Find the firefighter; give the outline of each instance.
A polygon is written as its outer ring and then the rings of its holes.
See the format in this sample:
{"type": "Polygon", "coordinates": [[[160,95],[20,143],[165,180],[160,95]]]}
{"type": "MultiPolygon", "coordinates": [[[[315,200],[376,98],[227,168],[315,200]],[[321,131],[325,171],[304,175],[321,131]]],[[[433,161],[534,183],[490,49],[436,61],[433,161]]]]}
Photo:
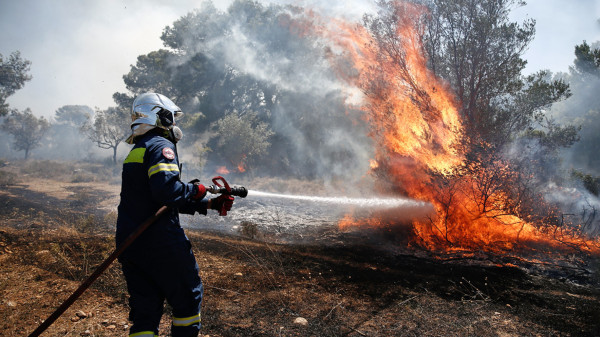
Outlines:
{"type": "Polygon", "coordinates": [[[180,181],[180,166],[175,145],[183,133],[175,126],[175,120],[183,113],[169,98],[157,93],[144,93],[134,99],[132,110],[132,133],[127,142],[134,145],[123,164],[121,198],[118,210],[116,241],[117,247],[146,219],[153,215],[163,205],[169,206],[169,211],[142,233],[124,252],[119,258],[126,281],[129,294],[131,328],[129,336],[158,336],[158,329],[165,299],[172,308],[171,336],[176,337],[197,336],[201,325],[201,307],[203,288],[198,266],[192,251],[190,242],[179,223],[179,213],[192,214],[198,213],[206,215],[208,210],[231,210],[233,197],[225,195],[210,199],[205,198],[206,188],[197,180],[187,183],[180,181]]]}

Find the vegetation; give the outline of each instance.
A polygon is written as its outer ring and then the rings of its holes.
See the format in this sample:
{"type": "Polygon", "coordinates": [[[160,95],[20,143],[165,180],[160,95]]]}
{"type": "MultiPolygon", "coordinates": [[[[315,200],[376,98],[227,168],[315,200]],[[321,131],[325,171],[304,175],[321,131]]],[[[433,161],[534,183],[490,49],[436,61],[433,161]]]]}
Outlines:
{"type": "Polygon", "coordinates": [[[573,144],[571,151],[563,151],[559,154],[565,159],[567,166],[596,175],[600,175],[600,158],[597,154],[597,145],[600,141],[600,135],[598,131],[600,127],[600,97],[597,93],[600,82],[600,48],[599,41],[590,46],[585,40],[582,44],[575,46],[575,58],[573,66],[569,70],[569,74],[560,74],[571,86],[573,94],[569,101],[554,105],[552,111],[556,120],[562,123],[575,123],[581,127],[579,134],[581,140],[573,144]]]}
{"type": "Polygon", "coordinates": [[[25,83],[33,78],[28,73],[30,69],[31,62],[21,58],[20,51],[13,52],[6,60],[0,53],[0,116],[4,116],[8,114],[9,110],[9,106],[6,102],[7,98],[23,87],[25,83]]]}
{"type": "Polygon", "coordinates": [[[81,131],[92,141],[99,147],[105,149],[112,149],[113,151],[112,162],[116,165],[117,150],[120,143],[126,139],[131,134],[129,124],[122,121],[128,121],[129,114],[128,110],[116,107],[111,107],[104,110],[97,110],[93,119],[90,117],[86,123],[82,126],[81,131]]]}
{"type": "MultiPolygon", "coordinates": [[[[330,61],[342,59],[347,74],[358,71],[318,32],[320,21],[294,6],[266,5],[254,1],[236,0],[223,12],[209,2],[204,2],[198,9],[183,16],[164,29],[161,38],[165,47],[140,56],[123,79],[128,91],[113,94],[117,106],[94,112],[88,107],[66,105],[57,110],[47,147],[68,148],[80,159],[86,155],[85,141],[58,145],[63,134],[77,139],[79,129],[98,147],[112,150],[112,162],[116,164],[118,147],[129,133],[127,112],[135,95],[156,90],[168,96],[183,108],[186,118],[178,123],[187,133],[180,144],[197,159],[195,164],[213,170],[220,166],[236,167],[241,171],[248,169],[255,175],[291,177],[356,182],[368,171],[377,132],[364,122],[363,112],[348,103],[348,94],[341,89],[339,74],[332,69],[330,61]]],[[[525,200],[536,200],[553,184],[571,184],[568,172],[573,169],[585,175],[598,176],[595,149],[598,139],[600,100],[594,93],[600,82],[600,50],[585,42],[575,48],[575,60],[569,74],[554,74],[544,69],[526,76],[523,54],[535,35],[535,21],[530,19],[520,23],[510,21],[510,11],[524,2],[517,0],[423,0],[412,2],[426,9],[411,17],[429,69],[446,83],[454,94],[465,130],[460,146],[466,160],[452,175],[438,178],[458,181],[435,182],[440,186],[452,186],[471,177],[487,177],[492,180],[477,182],[483,187],[513,197],[503,211],[523,217],[554,214],[549,204],[536,211],[525,200]],[[484,171],[510,167],[515,174],[492,176],[484,171]],[[581,102],[581,108],[571,109],[573,101],[581,102]],[[568,113],[580,109],[576,118],[568,113]]],[[[407,54],[397,33],[408,4],[395,1],[378,1],[379,13],[365,17],[363,24],[372,38],[372,46],[392,63],[406,65],[407,54]]],[[[426,109],[431,99],[413,82],[406,66],[403,77],[412,101],[426,109]]],[[[373,78],[363,89],[362,95],[380,95],[373,89],[385,89],[386,83],[377,83],[377,69],[373,69],[373,78]]],[[[21,65],[21,81],[14,80],[16,89],[25,81],[28,63],[15,54],[12,63],[21,65]]],[[[398,161],[394,156],[386,156],[378,172],[398,161]]],[[[92,177],[82,176],[76,179],[84,181],[92,177]]]]}
{"type": "Polygon", "coordinates": [[[82,105],[66,105],[61,107],[56,110],[54,119],[56,124],[60,125],[64,125],[74,127],[81,127],[94,115],[94,111],[88,106],[82,105]]]}
{"type": "Polygon", "coordinates": [[[50,126],[49,122],[43,117],[36,117],[28,107],[25,111],[21,112],[17,110],[12,110],[10,116],[5,118],[1,128],[13,137],[13,146],[18,151],[24,151],[24,158],[28,160],[30,151],[40,146],[43,138],[50,126]]]}
{"type": "MultiPolygon", "coordinates": [[[[357,164],[357,149],[369,143],[366,133],[349,133],[349,129],[357,127],[350,109],[345,106],[344,97],[338,88],[331,87],[336,78],[324,57],[322,46],[317,43],[317,37],[298,34],[294,29],[291,15],[300,13],[298,8],[273,5],[265,6],[253,1],[234,1],[226,12],[219,11],[209,2],[205,2],[199,9],[184,16],[165,29],[161,37],[166,48],[139,56],[137,62],[123,78],[129,93],[115,93],[114,98],[121,107],[128,106],[135,95],[148,91],[159,91],[174,99],[187,115],[182,123],[187,136],[182,140],[184,146],[191,144],[201,135],[211,135],[196,156],[208,156],[207,161],[217,166],[238,164],[243,157],[259,174],[307,177],[340,174],[353,168],[357,171],[366,169],[369,164],[357,164]],[[252,117],[252,128],[246,128],[244,136],[235,136],[238,146],[235,151],[268,148],[269,152],[260,151],[230,154],[232,149],[229,132],[219,129],[237,119],[247,124],[252,117]],[[211,151],[203,151],[207,146],[211,151]]],[[[345,174],[349,179],[354,172],[345,174]]]]}
{"type": "Polygon", "coordinates": [[[227,158],[230,163],[242,170],[255,166],[260,164],[259,160],[267,155],[270,144],[269,139],[273,134],[266,123],[258,121],[257,113],[249,112],[242,116],[235,114],[230,114],[217,121],[218,146],[224,153],[223,157],[227,158]]]}

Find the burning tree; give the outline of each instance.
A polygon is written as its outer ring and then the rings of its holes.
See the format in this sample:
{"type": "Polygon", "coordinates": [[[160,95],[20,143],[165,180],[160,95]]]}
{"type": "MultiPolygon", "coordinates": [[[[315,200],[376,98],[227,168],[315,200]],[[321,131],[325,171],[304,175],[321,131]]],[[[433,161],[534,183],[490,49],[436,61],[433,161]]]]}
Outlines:
{"type": "MultiPolygon", "coordinates": [[[[373,176],[393,187],[390,191],[435,204],[437,216],[413,223],[414,242],[431,249],[508,249],[539,239],[553,241],[549,229],[565,223],[553,204],[542,197],[545,187],[556,176],[548,167],[558,167],[557,149],[572,145],[578,138],[577,127],[559,124],[547,115],[548,108],[571,94],[568,85],[543,71],[526,77],[521,75],[526,63],[521,56],[534,35],[535,25],[531,19],[520,24],[509,21],[510,10],[523,2],[515,0],[426,0],[422,1],[379,1],[380,14],[365,17],[364,25],[352,25],[340,20],[319,17],[315,12],[292,6],[263,6],[253,1],[235,1],[225,13],[206,2],[200,10],[182,17],[164,31],[162,38],[167,48],[144,55],[125,77],[127,88],[134,94],[149,90],[167,90],[194,118],[187,126],[198,133],[206,131],[214,123],[237,125],[246,111],[256,111],[260,121],[268,124],[275,133],[270,155],[261,168],[266,172],[277,166],[304,177],[323,177],[323,172],[337,171],[363,175],[371,163],[373,176]],[[363,95],[350,96],[358,87],[363,95]],[[335,73],[331,68],[323,59],[334,63],[335,73]]],[[[212,139],[209,148],[226,147],[235,142],[223,133],[212,139]]],[[[229,160],[239,164],[246,153],[235,147],[229,160]]],[[[115,94],[122,103],[131,99],[130,94],[115,94]]],[[[390,222],[377,219],[372,222],[384,225],[390,222]]]]}
{"type": "MultiPolygon", "coordinates": [[[[400,1],[380,2],[381,10],[378,17],[366,16],[364,29],[337,22],[337,33],[326,32],[352,61],[356,72],[342,72],[342,76],[362,89],[367,99],[363,109],[372,129],[371,133],[377,144],[373,172],[386,181],[393,181],[396,191],[411,197],[432,202],[436,209],[436,216],[413,222],[413,242],[433,250],[471,250],[504,251],[526,246],[531,242],[564,248],[577,247],[584,250],[599,251],[598,240],[586,238],[575,226],[566,228],[555,206],[542,197],[543,185],[547,183],[540,172],[543,168],[538,162],[551,160],[555,149],[573,144],[577,139],[577,127],[558,125],[544,115],[545,109],[570,95],[569,87],[562,81],[549,81],[547,73],[541,72],[525,78],[520,75],[525,63],[520,56],[533,36],[534,23],[529,21],[520,26],[507,20],[510,7],[520,2],[509,0],[495,1],[429,1],[426,6],[400,1]],[[512,151],[524,143],[537,150],[512,155],[512,151]]],[[[375,224],[387,223],[379,220],[366,221],[375,224]]]]}

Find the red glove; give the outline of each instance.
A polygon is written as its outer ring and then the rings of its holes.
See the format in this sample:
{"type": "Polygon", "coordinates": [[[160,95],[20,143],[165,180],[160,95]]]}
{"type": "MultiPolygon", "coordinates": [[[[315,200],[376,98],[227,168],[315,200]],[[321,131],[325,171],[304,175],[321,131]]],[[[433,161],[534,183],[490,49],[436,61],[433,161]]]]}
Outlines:
{"type": "Polygon", "coordinates": [[[189,182],[194,185],[192,199],[196,200],[197,199],[201,199],[205,197],[206,193],[206,187],[200,183],[198,179],[195,179],[189,182]]]}
{"type": "Polygon", "coordinates": [[[233,206],[234,197],[225,194],[221,194],[219,197],[211,199],[211,207],[209,208],[219,211],[219,214],[223,216],[227,215],[227,212],[231,210],[232,204],[233,206]]]}

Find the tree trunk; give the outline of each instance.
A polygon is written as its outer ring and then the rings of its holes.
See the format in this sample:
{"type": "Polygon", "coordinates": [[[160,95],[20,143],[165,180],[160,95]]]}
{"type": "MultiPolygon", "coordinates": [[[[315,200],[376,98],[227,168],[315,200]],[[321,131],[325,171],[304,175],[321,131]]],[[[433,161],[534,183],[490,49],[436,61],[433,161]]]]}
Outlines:
{"type": "Polygon", "coordinates": [[[116,165],[117,148],[119,146],[114,146],[113,149],[113,164],[116,165]]]}

